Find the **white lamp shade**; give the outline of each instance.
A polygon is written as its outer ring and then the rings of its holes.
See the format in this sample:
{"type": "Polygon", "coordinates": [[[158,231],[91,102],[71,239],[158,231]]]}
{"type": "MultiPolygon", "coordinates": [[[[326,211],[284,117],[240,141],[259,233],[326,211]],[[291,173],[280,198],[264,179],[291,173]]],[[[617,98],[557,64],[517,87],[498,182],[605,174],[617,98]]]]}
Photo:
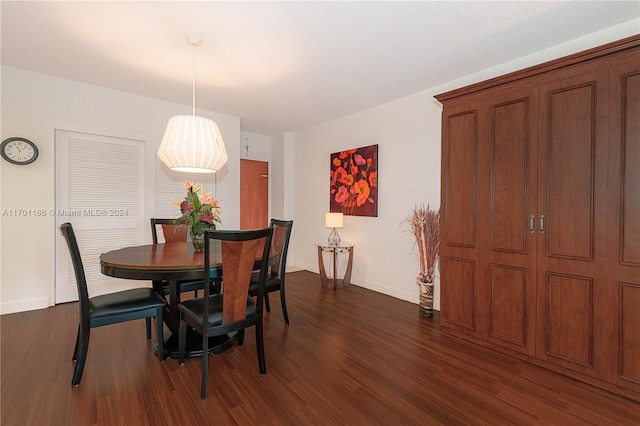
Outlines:
{"type": "Polygon", "coordinates": [[[218,171],[227,162],[228,158],[224,143],[219,129],[216,123],[209,119],[193,115],[179,115],[171,118],[168,123],[160,146],[157,153],[158,157],[172,170],[187,172],[206,173],[212,173],[218,171]]]}
{"type": "Polygon", "coordinates": [[[342,228],[343,226],[343,213],[326,213],[325,221],[326,223],[326,227],[329,228],[342,228]]]}

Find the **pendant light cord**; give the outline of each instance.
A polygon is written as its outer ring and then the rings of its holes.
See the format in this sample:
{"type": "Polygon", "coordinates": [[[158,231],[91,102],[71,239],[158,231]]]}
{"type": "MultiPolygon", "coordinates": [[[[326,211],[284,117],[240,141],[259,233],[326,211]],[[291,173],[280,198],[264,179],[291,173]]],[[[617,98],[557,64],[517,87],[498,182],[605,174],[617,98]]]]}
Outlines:
{"type": "Polygon", "coordinates": [[[196,113],[195,109],[196,95],[196,50],[197,45],[193,45],[193,65],[192,86],[192,92],[193,106],[192,113],[195,118],[196,113]]]}

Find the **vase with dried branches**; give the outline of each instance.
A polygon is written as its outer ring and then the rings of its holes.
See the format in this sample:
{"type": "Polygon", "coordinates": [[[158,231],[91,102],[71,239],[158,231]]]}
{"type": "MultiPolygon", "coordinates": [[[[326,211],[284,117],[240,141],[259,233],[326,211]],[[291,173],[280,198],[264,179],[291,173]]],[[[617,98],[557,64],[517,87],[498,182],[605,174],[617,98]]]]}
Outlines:
{"type": "Polygon", "coordinates": [[[419,207],[417,206],[413,209],[410,215],[406,220],[411,225],[411,230],[415,237],[420,267],[420,272],[416,279],[417,284],[420,288],[420,315],[427,317],[433,317],[433,299],[434,279],[436,274],[435,265],[439,254],[440,238],[440,211],[431,209],[428,204],[425,208],[424,205],[419,207]]]}

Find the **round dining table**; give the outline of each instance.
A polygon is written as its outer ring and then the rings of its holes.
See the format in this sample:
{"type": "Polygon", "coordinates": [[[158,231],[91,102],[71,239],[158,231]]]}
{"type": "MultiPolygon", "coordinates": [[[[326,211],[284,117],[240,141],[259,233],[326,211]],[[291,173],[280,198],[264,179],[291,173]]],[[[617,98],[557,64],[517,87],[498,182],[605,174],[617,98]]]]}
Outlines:
{"type": "MultiPolygon", "coordinates": [[[[204,252],[196,252],[190,242],[186,241],[174,242],[128,247],[107,252],[100,255],[101,272],[105,275],[117,278],[152,281],[153,288],[164,297],[162,290],[162,281],[169,281],[169,298],[163,313],[163,320],[171,332],[164,344],[166,356],[178,358],[178,333],[180,318],[178,308],[181,298],[179,281],[192,280],[202,280],[204,276],[204,252]]],[[[209,275],[215,284],[214,291],[220,291],[221,281],[222,256],[219,241],[211,240],[210,263],[211,267],[209,275]]],[[[219,353],[231,347],[236,340],[236,336],[210,337],[209,353],[219,353]]],[[[190,329],[187,338],[187,356],[198,356],[202,354],[201,335],[190,329]]]]}

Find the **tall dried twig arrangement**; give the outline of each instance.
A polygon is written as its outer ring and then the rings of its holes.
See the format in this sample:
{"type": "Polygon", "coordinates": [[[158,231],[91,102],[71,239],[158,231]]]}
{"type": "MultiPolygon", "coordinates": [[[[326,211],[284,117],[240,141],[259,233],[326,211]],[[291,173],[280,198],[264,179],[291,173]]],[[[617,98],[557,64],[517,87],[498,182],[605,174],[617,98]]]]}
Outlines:
{"type": "Polygon", "coordinates": [[[407,220],[416,239],[417,246],[420,265],[420,270],[419,281],[424,282],[433,283],[435,275],[435,263],[439,253],[440,239],[440,232],[439,228],[440,216],[440,211],[431,209],[428,204],[425,209],[424,205],[420,207],[416,206],[407,220]]]}

